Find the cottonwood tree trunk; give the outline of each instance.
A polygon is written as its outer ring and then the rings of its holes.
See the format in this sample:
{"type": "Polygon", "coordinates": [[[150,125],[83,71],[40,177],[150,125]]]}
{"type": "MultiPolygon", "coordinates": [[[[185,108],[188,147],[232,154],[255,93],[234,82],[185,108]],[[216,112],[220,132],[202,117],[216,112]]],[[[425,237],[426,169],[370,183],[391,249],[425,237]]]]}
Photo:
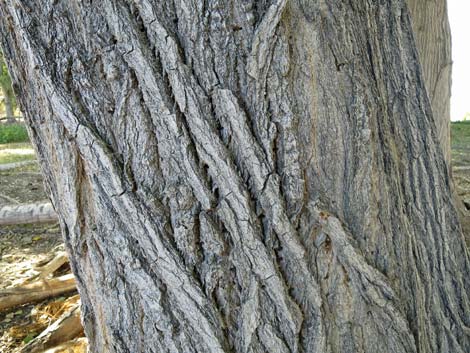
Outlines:
{"type": "Polygon", "coordinates": [[[451,32],[448,17],[446,0],[426,1],[428,0],[408,0],[415,37],[426,86],[436,124],[438,136],[447,162],[450,168],[451,157],[450,140],[450,107],[452,64],[451,41],[451,32]]]}
{"type": "MultiPolygon", "coordinates": [[[[422,69],[424,76],[426,89],[431,102],[432,111],[435,121],[437,134],[451,175],[452,176],[450,138],[450,107],[452,67],[451,44],[451,33],[447,11],[447,1],[443,0],[432,1],[420,0],[408,0],[414,33],[422,69]]],[[[467,239],[467,244],[470,244],[470,225],[469,214],[462,201],[453,188],[453,194],[460,216],[461,224],[467,239]]]]}
{"type": "Polygon", "coordinates": [[[310,0],[232,1],[20,1],[0,1],[1,40],[61,225],[82,300],[83,321],[92,352],[470,352],[469,259],[451,194],[449,177],[432,116],[405,1],[316,1],[310,0]]]}
{"type": "Polygon", "coordinates": [[[15,121],[13,107],[13,92],[11,88],[12,87],[3,86],[3,85],[0,87],[3,93],[4,97],[5,113],[8,120],[13,122],[15,121]]]}
{"type": "Polygon", "coordinates": [[[3,95],[3,100],[5,108],[5,112],[8,122],[15,122],[14,113],[14,108],[13,110],[14,102],[14,94],[11,86],[11,82],[8,76],[8,72],[4,72],[5,64],[2,52],[0,51],[0,90],[3,95]]]}

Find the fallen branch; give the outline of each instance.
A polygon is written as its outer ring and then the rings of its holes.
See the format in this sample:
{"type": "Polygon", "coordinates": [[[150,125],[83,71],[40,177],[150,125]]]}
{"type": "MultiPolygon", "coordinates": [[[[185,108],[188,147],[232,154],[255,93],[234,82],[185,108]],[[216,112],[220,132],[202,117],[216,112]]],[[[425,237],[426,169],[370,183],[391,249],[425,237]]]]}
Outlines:
{"type": "Polygon", "coordinates": [[[38,278],[42,279],[46,279],[47,277],[58,269],[64,264],[68,262],[68,257],[65,251],[60,251],[50,260],[41,266],[34,266],[35,271],[39,272],[38,274],[32,277],[28,281],[30,282],[38,278]]]}
{"type": "Polygon", "coordinates": [[[72,274],[69,274],[48,280],[43,280],[21,286],[0,290],[0,311],[2,311],[16,306],[39,301],[51,297],[57,296],[76,289],[76,283],[72,274]]]}
{"type": "Polygon", "coordinates": [[[86,338],[84,337],[82,338],[78,338],[72,341],[67,342],[58,346],[47,350],[42,353],[62,353],[67,352],[82,353],[86,353],[87,351],[88,342],[86,338]]]}
{"type": "Polygon", "coordinates": [[[66,252],[61,251],[57,254],[49,263],[44,266],[38,269],[40,272],[39,278],[44,279],[58,269],[64,264],[68,262],[68,258],[66,252]]]}
{"type": "Polygon", "coordinates": [[[41,204],[28,204],[22,205],[6,206],[0,207],[0,225],[30,224],[33,223],[44,223],[57,221],[57,216],[51,204],[49,203],[43,203],[41,204]]]}
{"type": "Polygon", "coordinates": [[[20,116],[5,116],[0,118],[0,121],[7,120],[13,122],[18,122],[16,121],[22,119],[22,117],[20,116]]]}
{"type": "Polygon", "coordinates": [[[35,353],[42,352],[47,349],[58,345],[75,338],[83,334],[83,328],[80,319],[80,301],[71,309],[65,313],[38,336],[28,343],[21,351],[23,353],[35,353]]]}
{"type": "Polygon", "coordinates": [[[37,163],[37,161],[35,160],[29,160],[31,161],[26,161],[11,163],[4,164],[0,164],[0,171],[5,171],[28,165],[37,163]]]}

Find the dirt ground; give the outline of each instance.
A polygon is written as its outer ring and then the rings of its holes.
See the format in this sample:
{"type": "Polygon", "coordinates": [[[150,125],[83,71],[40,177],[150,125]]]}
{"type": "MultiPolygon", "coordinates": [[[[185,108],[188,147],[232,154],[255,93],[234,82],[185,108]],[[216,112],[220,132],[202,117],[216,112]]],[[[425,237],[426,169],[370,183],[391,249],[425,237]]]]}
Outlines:
{"type": "MultiPolygon", "coordinates": [[[[36,275],[35,267],[51,260],[56,252],[63,250],[63,245],[58,224],[49,224],[40,226],[18,226],[0,227],[0,289],[20,285],[25,283],[36,275]]],[[[49,303],[55,299],[49,299],[38,303],[24,306],[0,313],[0,352],[15,352],[28,341],[39,334],[33,315],[37,308],[49,303]],[[29,330],[27,326],[33,326],[35,330],[29,330]],[[24,327],[24,330],[18,330],[18,327],[24,327]]],[[[68,271],[67,267],[60,271],[68,271]]]]}
{"type": "MultiPolygon", "coordinates": [[[[63,244],[58,223],[42,224],[43,225],[0,226],[0,290],[25,283],[37,274],[36,268],[52,259],[56,253],[63,250],[63,244]]],[[[20,307],[0,313],[0,353],[16,353],[29,341],[40,333],[47,325],[47,320],[38,324],[37,319],[39,309],[67,300],[68,295],[20,307]]],[[[35,163],[6,171],[0,171],[0,206],[47,201],[47,197],[43,187],[43,181],[37,165],[35,163]]],[[[71,270],[66,266],[58,270],[59,275],[71,270]]]]}
{"type": "Polygon", "coordinates": [[[47,197],[43,187],[42,177],[39,171],[37,164],[31,164],[7,171],[0,171],[0,206],[5,205],[11,205],[17,203],[35,203],[43,200],[47,200],[47,197]]]}
{"type": "MultiPolygon", "coordinates": [[[[34,275],[36,266],[53,258],[55,253],[63,249],[59,226],[55,224],[0,227],[0,290],[5,288],[23,283],[34,275]]],[[[0,353],[16,353],[30,340],[36,336],[40,331],[34,320],[37,316],[37,312],[46,305],[66,301],[68,296],[48,300],[38,303],[15,308],[5,312],[0,312],[0,353]]],[[[8,171],[0,171],[0,206],[8,204],[23,203],[32,203],[47,200],[42,181],[37,164],[34,163],[8,171]]],[[[469,133],[463,132],[464,138],[456,138],[452,146],[452,156],[453,174],[456,185],[457,192],[470,210],[470,128],[469,133]]],[[[470,222],[470,211],[466,210],[465,222],[470,222]]],[[[68,272],[67,267],[59,270],[63,273],[68,272]]]]}
{"type": "Polygon", "coordinates": [[[459,205],[461,210],[465,215],[461,218],[463,228],[465,232],[467,243],[470,248],[470,121],[465,122],[453,123],[451,132],[452,152],[452,161],[453,177],[456,190],[459,197],[464,206],[459,205]]]}

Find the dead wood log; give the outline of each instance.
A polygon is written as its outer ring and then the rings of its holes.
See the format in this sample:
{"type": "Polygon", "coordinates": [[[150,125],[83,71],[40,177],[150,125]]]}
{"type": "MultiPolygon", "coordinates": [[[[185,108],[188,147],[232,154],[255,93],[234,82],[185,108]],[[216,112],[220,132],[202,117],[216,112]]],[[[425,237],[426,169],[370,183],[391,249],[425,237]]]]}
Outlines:
{"type": "Polygon", "coordinates": [[[33,223],[44,223],[57,221],[57,216],[55,211],[50,203],[41,203],[39,204],[26,204],[20,205],[6,206],[0,207],[0,225],[30,224],[33,223]]]}
{"type": "Polygon", "coordinates": [[[83,334],[83,328],[80,319],[80,301],[64,314],[39,335],[22,348],[21,353],[38,353],[71,340],[83,334]]]}
{"type": "Polygon", "coordinates": [[[31,160],[29,161],[24,161],[12,163],[2,164],[0,166],[0,171],[5,171],[28,165],[37,163],[37,161],[35,160],[31,160]]]}
{"type": "Polygon", "coordinates": [[[64,264],[68,262],[68,258],[66,252],[62,251],[58,253],[57,253],[55,257],[49,262],[45,265],[37,269],[40,273],[38,278],[44,279],[58,269],[64,264]]]}
{"type": "Polygon", "coordinates": [[[74,290],[76,287],[76,283],[72,274],[68,274],[66,275],[48,280],[43,280],[17,287],[0,290],[0,311],[1,311],[20,305],[35,302],[51,297],[59,295],[74,290]]]}
{"type": "Polygon", "coordinates": [[[78,338],[47,350],[42,353],[64,353],[72,351],[75,353],[86,353],[88,344],[88,340],[84,337],[80,338],[78,338]]]}

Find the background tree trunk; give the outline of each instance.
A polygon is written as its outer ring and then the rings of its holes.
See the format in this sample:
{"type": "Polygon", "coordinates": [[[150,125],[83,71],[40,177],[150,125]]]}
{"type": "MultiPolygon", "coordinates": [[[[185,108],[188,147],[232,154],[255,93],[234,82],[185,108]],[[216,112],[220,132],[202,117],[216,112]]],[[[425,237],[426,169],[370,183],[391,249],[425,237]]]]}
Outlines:
{"type": "Polygon", "coordinates": [[[12,87],[6,87],[2,85],[2,87],[0,87],[2,90],[4,96],[5,114],[9,121],[15,121],[14,115],[13,104],[13,92],[11,88],[12,87]]]}
{"type": "Polygon", "coordinates": [[[92,352],[433,352],[463,353],[470,351],[469,260],[450,190],[450,181],[424,84],[405,1],[315,1],[311,0],[233,1],[23,1],[0,1],[0,32],[17,91],[61,225],[82,300],[83,321],[92,352]]]}
{"type": "MultiPolygon", "coordinates": [[[[416,43],[425,80],[425,85],[430,99],[438,137],[448,166],[449,173],[452,175],[450,139],[450,104],[452,71],[451,32],[448,17],[446,0],[431,1],[421,0],[408,0],[416,43]]],[[[467,238],[467,244],[470,244],[470,215],[453,187],[453,196],[459,212],[462,227],[467,238]]]]}
{"type": "Polygon", "coordinates": [[[452,71],[451,33],[447,11],[447,0],[430,1],[422,0],[408,0],[416,42],[418,48],[419,56],[425,79],[425,83],[431,103],[434,118],[436,122],[437,132],[445,157],[450,169],[451,155],[450,142],[450,104],[452,71]]]}
{"type": "Polygon", "coordinates": [[[3,99],[5,107],[5,113],[7,118],[9,122],[15,122],[14,113],[14,108],[15,100],[14,93],[11,86],[11,81],[7,70],[5,64],[3,54],[0,49],[0,89],[2,92],[4,99],[3,99]]]}

